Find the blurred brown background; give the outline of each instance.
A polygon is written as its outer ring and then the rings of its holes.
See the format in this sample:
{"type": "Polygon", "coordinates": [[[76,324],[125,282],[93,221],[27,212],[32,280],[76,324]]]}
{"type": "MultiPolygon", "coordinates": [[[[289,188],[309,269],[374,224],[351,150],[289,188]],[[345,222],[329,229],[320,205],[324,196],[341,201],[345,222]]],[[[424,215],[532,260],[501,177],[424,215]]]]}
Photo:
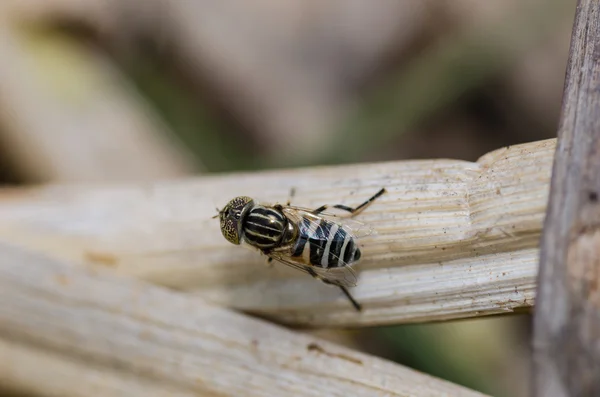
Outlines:
{"type": "MultiPolygon", "coordinates": [[[[575,6],[575,0],[453,0],[368,1],[230,0],[5,0],[0,3],[0,183],[7,184],[77,181],[140,181],[204,173],[324,164],[440,157],[472,160],[500,146],[555,137],[575,6]]],[[[410,325],[349,332],[318,332],[325,336],[497,396],[527,396],[530,316],[522,315],[427,325],[410,325]]]]}

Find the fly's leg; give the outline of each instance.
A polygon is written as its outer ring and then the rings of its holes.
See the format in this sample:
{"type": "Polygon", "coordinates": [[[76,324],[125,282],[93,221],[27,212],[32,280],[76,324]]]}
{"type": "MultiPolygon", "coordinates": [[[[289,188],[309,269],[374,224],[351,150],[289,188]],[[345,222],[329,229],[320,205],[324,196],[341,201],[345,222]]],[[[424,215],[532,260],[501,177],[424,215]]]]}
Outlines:
{"type": "Polygon", "coordinates": [[[330,206],[326,205],[323,205],[318,208],[312,211],[312,212],[314,215],[318,215],[319,214],[325,210],[330,206]]]}
{"type": "Polygon", "coordinates": [[[353,216],[357,215],[364,210],[370,205],[378,198],[387,192],[384,187],[375,194],[367,200],[358,206],[354,208],[339,204],[332,206],[335,208],[343,210],[349,212],[353,216]]]}
{"type": "Polygon", "coordinates": [[[273,259],[272,257],[268,257],[267,262],[268,267],[271,268],[273,267],[273,259]]]}
{"type": "Polygon", "coordinates": [[[295,195],[296,191],[294,187],[293,186],[290,190],[289,196],[286,204],[288,206],[292,205],[291,204],[291,202],[295,195]]]}
{"type": "MultiPolygon", "coordinates": [[[[290,191],[286,205],[287,206],[289,207],[291,204],[291,202],[295,195],[295,191],[296,192],[294,187],[293,186],[290,190],[290,191]]],[[[281,211],[282,211],[284,206],[283,206],[280,204],[275,204],[273,207],[278,210],[281,211]]]]}
{"type": "Polygon", "coordinates": [[[272,251],[272,249],[264,249],[260,251],[263,255],[267,256],[267,266],[270,268],[274,267],[273,266],[273,259],[270,255],[272,251]]]}
{"type": "MultiPolygon", "coordinates": [[[[339,204],[331,206],[334,208],[340,209],[349,212],[350,216],[354,216],[358,214],[364,210],[370,205],[378,198],[386,192],[385,188],[383,188],[377,192],[377,193],[367,200],[358,206],[354,208],[339,204]]],[[[316,215],[326,210],[329,206],[327,205],[323,205],[311,212],[316,215]]]]}
{"type": "Polygon", "coordinates": [[[347,289],[343,286],[338,286],[345,295],[349,300],[354,307],[358,312],[362,311],[362,307],[352,296],[347,289]]]}
{"type": "Polygon", "coordinates": [[[322,278],[318,276],[318,274],[313,270],[309,268],[310,269],[307,269],[310,275],[326,284],[331,285],[333,285],[339,287],[344,294],[348,299],[356,310],[360,312],[362,310],[362,306],[355,300],[349,292],[346,287],[333,283],[330,281],[322,278]]]}

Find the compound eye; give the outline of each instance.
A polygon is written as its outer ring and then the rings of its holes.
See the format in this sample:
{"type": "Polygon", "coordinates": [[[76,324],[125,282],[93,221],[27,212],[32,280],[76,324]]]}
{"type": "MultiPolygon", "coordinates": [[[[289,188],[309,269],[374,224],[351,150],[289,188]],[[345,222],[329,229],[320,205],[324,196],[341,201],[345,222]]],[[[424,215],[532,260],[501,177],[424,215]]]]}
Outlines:
{"type": "Polygon", "coordinates": [[[239,220],[241,216],[241,211],[240,213],[239,211],[235,213],[235,219],[238,220],[239,220]]]}

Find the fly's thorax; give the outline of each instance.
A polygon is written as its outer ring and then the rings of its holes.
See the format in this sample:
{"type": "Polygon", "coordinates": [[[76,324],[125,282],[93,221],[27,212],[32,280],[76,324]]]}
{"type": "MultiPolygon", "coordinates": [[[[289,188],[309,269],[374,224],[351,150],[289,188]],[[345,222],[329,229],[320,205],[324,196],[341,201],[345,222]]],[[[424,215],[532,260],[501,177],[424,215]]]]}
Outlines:
{"type": "Polygon", "coordinates": [[[286,243],[291,237],[290,233],[294,234],[294,227],[290,223],[285,215],[278,208],[259,205],[255,205],[244,219],[243,232],[244,241],[250,245],[260,249],[270,249],[279,247],[286,243]]]}
{"type": "Polygon", "coordinates": [[[303,218],[299,224],[297,240],[292,250],[294,257],[302,257],[305,262],[317,267],[324,268],[332,268],[350,265],[358,261],[361,257],[361,253],[356,241],[355,237],[350,231],[339,224],[326,219],[320,219],[316,220],[307,218],[303,218]]]}

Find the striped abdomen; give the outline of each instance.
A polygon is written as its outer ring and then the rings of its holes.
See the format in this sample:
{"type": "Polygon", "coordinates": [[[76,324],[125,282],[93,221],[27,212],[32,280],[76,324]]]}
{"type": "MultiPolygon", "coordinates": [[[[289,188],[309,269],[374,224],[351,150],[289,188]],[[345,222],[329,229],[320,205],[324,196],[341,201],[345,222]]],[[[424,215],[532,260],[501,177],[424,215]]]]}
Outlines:
{"type": "Polygon", "coordinates": [[[302,257],[305,262],[317,267],[326,268],[342,267],[353,263],[360,259],[361,253],[356,243],[354,238],[348,231],[337,224],[324,219],[315,220],[304,217],[299,224],[299,229],[298,238],[292,250],[294,257],[302,257]]]}
{"type": "Polygon", "coordinates": [[[243,226],[244,238],[247,243],[258,248],[263,249],[276,248],[285,239],[288,228],[288,222],[286,217],[280,212],[274,209],[262,206],[255,206],[245,217],[243,226]]]}

